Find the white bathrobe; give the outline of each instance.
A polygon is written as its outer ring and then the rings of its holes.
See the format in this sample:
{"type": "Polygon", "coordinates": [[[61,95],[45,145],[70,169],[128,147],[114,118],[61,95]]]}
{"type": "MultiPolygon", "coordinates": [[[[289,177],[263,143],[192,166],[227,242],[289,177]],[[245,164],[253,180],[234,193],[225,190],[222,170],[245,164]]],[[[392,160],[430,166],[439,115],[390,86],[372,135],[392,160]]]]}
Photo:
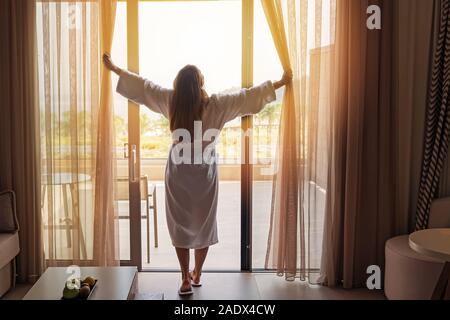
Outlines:
{"type": "MultiPolygon", "coordinates": [[[[176,144],[172,144],[166,167],[165,179],[166,215],[168,228],[174,247],[196,249],[205,248],[218,242],[217,223],[218,175],[216,161],[209,161],[198,164],[175,163],[171,161],[173,153],[176,148],[176,144]]],[[[232,94],[213,94],[203,112],[202,121],[202,130],[214,129],[221,130],[225,123],[239,117],[258,113],[268,103],[276,99],[274,87],[270,80],[260,85],[248,89],[244,89],[232,94]]],[[[169,118],[169,108],[173,90],[163,88],[135,74],[128,72],[123,72],[120,77],[117,88],[118,93],[135,102],[146,106],[151,110],[169,118]]]]}

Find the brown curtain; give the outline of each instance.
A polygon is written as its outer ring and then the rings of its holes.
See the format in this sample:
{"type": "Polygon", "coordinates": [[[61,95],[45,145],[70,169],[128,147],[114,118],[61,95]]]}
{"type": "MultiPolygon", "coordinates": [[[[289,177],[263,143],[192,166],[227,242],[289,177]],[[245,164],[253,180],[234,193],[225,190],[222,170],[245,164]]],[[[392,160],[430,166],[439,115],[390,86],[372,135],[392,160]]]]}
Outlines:
{"type": "MultiPolygon", "coordinates": [[[[397,177],[396,194],[396,215],[397,222],[396,234],[405,234],[414,229],[414,225],[422,162],[426,107],[429,75],[432,53],[433,25],[437,22],[434,18],[434,9],[440,0],[425,1],[421,0],[395,0],[395,40],[394,44],[395,84],[394,92],[396,115],[396,131],[397,159],[395,172],[397,177]]],[[[446,180],[450,180],[450,175],[443,174],[442,185],[442,196],[444,196],[446,180]]]]}
{"type": "Polygon", "coordinates": [[[443,167],[442,172],[440,176],[439,189],[438,198],[441,198],[450,197],[450,158],[447,154],[447,159],[443,167]]]}
{"type": "Polygon", "coordinates": [[[282,109],[276,165],[277,170],[274,176],[271,217],[265,269],[276,269],[278,275],[284,275],[287,280],[302,279],[316,284],[321,259],[324,215],[327,188],[327,178],[329,149],[330,111],[333,107],[330,103],[331,77],[332,71],[331,59],[333,48],[335,25],[335,8],[336,4],[335,0],[267,1],[263,0],[262,4],[283,69],[287,70],[292,69],[294,81],[285,88],[282,109]]]}
{"type": "Polygon", "coordinates": [[[114,133],[111,80],[110,73],[101,65],[101,53],[111,49],[114,28],[116,0],[79,0],[77,1],[40,1],[36,4],[39,89],[40,115],[41,129],[40,133],[42,184],[42,205],[45,257],[48,266],[75,264],[82,265],[119,265],[118,229],[113,185],[115,180],[114,133]]]}
{"type": "Polygon", "coordinates": [[[429,215],[432,201],[439,191],[439,183],[445,164],[448,154],[450,135],[450,107],[448,101],[448,97],[450,89],[450,54],[448,48],[450,44],[450,33],[449,29],[450,21],[450,0],[440,0],[436,7],[435,18],[437,22],[435,30],[435,40],[433,44],[433,60],[428,93],[425,141],[423,155],[422,169],[416,215],[416,230],[426,229],[428,226],[429,215]]]}
{"type": "Polygon", "coordinates": [[[383,265],[385,241],[395,233],[396,226],[395,199],[395,161],[396,157],[395,132],[395,110],[393,106],[393,67],[392,60],[394,2],[387,0],[371,1],[349,0],[339,0],[337,4],[337,17],[334,74],[335,91],[333,98],[329,182],[327,190],[327,202],[321,282],[331,286],[343,283],[345,288],[364,285],[367,277],[366,268],[370,265],[383,265]],[[370,4],[378,4],[382,11],[382,29],[369,31],[366,26],[367,15],[366,10],[370,4]]]}
{"type": "Polygon", "coordinates": [[[11,189],[16,192],[17,211],[20,227],[20,253],[18,259],[18,270],[19,281],[24,282],[28,281],[33,282],[39,277],[43,269],[43,250],[42,245],[40,199],[39,137],[39,127],[36,96],[36,84],[35,1],[29,0],[1,0],[0,5],[0,42],[2,46],[0,53],[0,94],[1,98],[0,135],[0,190],[11,189]]]}

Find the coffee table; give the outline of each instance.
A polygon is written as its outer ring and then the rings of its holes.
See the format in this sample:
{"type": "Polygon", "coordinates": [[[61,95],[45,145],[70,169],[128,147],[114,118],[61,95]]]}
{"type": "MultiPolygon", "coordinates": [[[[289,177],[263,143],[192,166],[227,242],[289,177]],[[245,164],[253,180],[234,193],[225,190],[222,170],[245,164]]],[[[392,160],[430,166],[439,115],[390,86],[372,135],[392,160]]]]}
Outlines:
{"type": "Polygon", "coordinates": [[[431,299],[436,300],[442,299],[446,300],[450,300],[450,228],[444,228],[442,229],[428,229],[415,232],[409,236],[409,244],[412,249],[424,255],[441,260],[445,262],[444,267],[435,288],[431,299]]]}
{"type": "MultiPolygon", "coordinates": [[[[92,276],[99,280],[89,299],[92,300],[124,300],[133,299],[135,286],[137,277],[137,267],[80,267],[81,274],[81,278],[92,276]]],[[[60,300],[61,298],[65,283],[71,273],[66,273],[67,267],[49,267],[24,297],[23,300],[60,300]]]]}

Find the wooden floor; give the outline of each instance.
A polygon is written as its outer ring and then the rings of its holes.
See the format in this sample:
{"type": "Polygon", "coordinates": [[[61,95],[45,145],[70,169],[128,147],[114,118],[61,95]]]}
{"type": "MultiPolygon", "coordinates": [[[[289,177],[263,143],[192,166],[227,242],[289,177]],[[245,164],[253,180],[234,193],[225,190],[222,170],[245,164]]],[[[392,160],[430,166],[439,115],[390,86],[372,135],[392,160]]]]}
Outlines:
{"type": "MultiPolygon", "coordinates": [[[[277,300],[281,299],[288,300],[377,300],[386,299],[382,290],[355,289],[349,290],[338,288],[331,288],[319,286],[314,286],[297,280],[293,282],[289,282],[273,274],[247,273],[205,273],[202,278],[203,287],[198,288],[194,288],[194,294],[187,298],[182,299],[205,300],[238,300],[242,299],[247,300],[277,300]]],[[[178,273],[160,272],[141,272],[138,276],[138,280],[136,288],[136,293],[148,294],[163,293],[166,300],[176,300],[181,299],[177,293],[180,282],[180,276],[178,273]]],[[[10,300],[18,300],[22,298],[31,287],[27,285],[18,285],[16,289],[8,293],[3,299],[10,300]]]]}
{"type": "Polygon", "coordinates": [[[138,292],[156,292],[164,294],[165,299],[170,300],[188,299],[199,300],[203,300],[207,299],[212,300],[243,300],[247,299],[252,300],[321,300],[325,299],[338,300],[362,300],[385,299],[383,290],[371,291],[367,289],[359,289],[347,290],[339,288],[330,288],[312,285],[298,281],[290,282],[273,274],[241,273],[205,273],[202,278],[202,287],[197,288],[193,288],[194,292],[193,296],[181,298],[177,293],[178,288],[180,284],[180,275],[176,273],[157,273],[147,272],[139,274],[138,281],[138,292]]]}

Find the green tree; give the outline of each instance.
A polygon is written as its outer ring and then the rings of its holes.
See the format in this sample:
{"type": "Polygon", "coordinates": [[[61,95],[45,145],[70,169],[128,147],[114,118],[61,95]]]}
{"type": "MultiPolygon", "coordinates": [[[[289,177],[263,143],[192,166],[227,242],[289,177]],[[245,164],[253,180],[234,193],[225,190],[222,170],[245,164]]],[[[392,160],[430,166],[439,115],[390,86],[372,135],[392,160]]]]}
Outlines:
{"type": "Polygon", "coordinates": [[[154,121],[154,129],[158,132],[163,136],[169,136],[170,134],[170,128],[169,120],[162,116],[159,117],[159,118],[154,121]]]}
{"type": "Polygon", "coordinates": [[[152,127],[152,121],[147,113],[141,113],[140,116],[140,134],[142,135],[149,131],[151,131],[152,127]]]}
{"type": "Polygon", "coordinates": [[[116,140],[120,141],[124,144],[127,140],[127,129],[126,125],[125,120],[124,118],[118,115],[115,115],[114,118],[114,123],[116,138],[116,140]]]}

